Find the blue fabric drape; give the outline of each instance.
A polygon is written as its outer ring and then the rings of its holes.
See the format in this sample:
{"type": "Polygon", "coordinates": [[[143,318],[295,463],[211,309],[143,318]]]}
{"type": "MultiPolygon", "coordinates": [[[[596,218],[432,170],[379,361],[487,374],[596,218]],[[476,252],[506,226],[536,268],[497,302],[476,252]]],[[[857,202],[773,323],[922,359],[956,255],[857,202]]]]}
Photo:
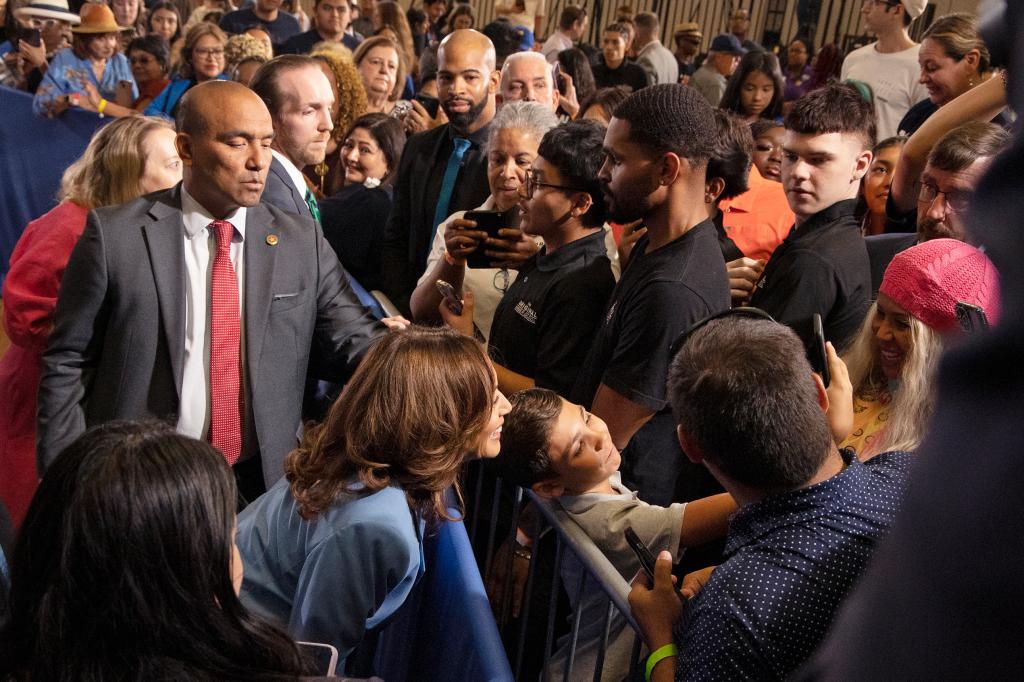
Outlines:
{"type": "Polygon", "coordinates": [[[53,208],[57,204],[56,195],[64,170],[83,153],[95,130],[112,119],[100,119],[95,113],[79,110],[69,110],[57,119],[40,118],[32,113],[32,95],[0,86],[0,203],[0,281],[7,273],[11,252],[27,223],[53,208]]]}

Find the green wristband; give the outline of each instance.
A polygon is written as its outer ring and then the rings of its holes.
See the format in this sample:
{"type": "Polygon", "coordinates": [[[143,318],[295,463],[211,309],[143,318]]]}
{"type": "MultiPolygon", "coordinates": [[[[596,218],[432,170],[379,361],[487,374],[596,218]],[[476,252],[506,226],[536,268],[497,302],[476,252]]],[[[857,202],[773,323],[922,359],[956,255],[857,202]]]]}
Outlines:
{"type": "Polygon", "coordinates": [[[645,680],[650,682],[652,672],[654,668],[659,662],[668,657],[676,655],[678,651],[675,643],[670,643],[659,648],[650,654],[647,658],[645,680]]]}

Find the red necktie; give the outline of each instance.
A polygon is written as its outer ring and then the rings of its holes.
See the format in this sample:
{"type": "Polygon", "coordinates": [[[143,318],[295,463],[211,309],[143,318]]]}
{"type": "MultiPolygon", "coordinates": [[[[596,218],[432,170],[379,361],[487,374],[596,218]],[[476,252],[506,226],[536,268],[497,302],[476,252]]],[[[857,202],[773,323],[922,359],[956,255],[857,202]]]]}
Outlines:
{"type": "Polygon", "coordinates": [[[217,220],[209,225],[216,237],[217,247],[212,269],[210,321],[211,338],[210,353],[210,382],[211,416],[209,436],[211,444],[221,451],[229,465],[234,465],[240,456],[242,439],[241,418],[243,403],[240,376],[240,308],[237,278],[230,257],[230,249],[234,228],[230,222],[217,220]]]}

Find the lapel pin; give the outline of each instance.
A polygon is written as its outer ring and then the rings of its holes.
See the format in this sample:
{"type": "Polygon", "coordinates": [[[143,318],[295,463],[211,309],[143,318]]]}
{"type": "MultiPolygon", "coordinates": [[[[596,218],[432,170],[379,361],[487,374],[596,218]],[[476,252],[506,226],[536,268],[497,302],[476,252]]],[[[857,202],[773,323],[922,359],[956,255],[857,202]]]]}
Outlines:
{"type": "Polygon", "coordinates": [[[278,236],[274,234],[269,234],[266,238],[266,243],[271,246],[277,245],[279,240],[278,236]]]}

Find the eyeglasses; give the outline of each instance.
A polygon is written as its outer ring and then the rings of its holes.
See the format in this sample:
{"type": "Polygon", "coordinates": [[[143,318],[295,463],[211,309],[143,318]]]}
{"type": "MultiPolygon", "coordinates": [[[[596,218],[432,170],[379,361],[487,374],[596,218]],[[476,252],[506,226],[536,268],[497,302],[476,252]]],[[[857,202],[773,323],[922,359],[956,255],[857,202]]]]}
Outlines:
{"type": "Polygon", "coordinates": [[[679,351],[691,336],[710,322],[728,317],[738,316],[776,322],[772,316],[760,308],[750,307],[734,307],[711,315],[699,321],[678,335],[670,347],[670,357],[674,358],[679,351]]]}
{"type": "Polygon", "coordinates": [[[193,48],[193,54],[202,57],[220,57],[225,54],[225,50],[222,48],[193,48]]]}
{"type": "Polygon", "coordinates": [[[928,182],[920,182],[919,186],[918,201],[923,204],[931,205],[939,195],[944,195],[946,204],[951,212],[961,214],[966,212],[974,192],[959,190],[940,191],[934,183],[928,182]]]}
{"type": "Polygon", "coordinates": [[[546,187],[558,189],[565,191],[571,191],[588,192],[585,189],[559,185],[551,183],[547,183],[537,180],[533,169],[528,169],[526,173],[526,181],[524,184],[526,199],[532,199],[538,187],[546,187]]]}

